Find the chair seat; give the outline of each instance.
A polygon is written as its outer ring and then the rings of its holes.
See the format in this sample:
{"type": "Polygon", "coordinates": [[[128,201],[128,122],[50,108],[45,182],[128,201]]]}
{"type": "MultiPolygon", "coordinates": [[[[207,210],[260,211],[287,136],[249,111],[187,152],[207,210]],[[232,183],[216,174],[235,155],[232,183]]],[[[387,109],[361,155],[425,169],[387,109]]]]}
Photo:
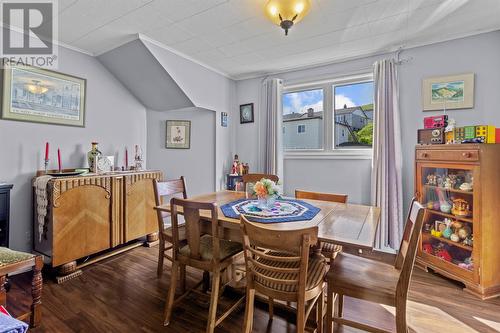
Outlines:
{"type": "Polygon", "coordinates": [[[377,261],[367,259],[350,254],[340,253],[333,262],[327,276],[329,286],[331,286],[333,292],[341,290],[344,295],[387,304],[386,299],[395,299],[395,294],[400,272],[391,265],[377,261]]]}
{"type": "MultiPolygon", "coordinates": [[[[233,242],[221,239],[219,244],[220,248],[220,259],[221,261],[242,251],[243,249],[242,245],[237,242],[233,242]]],[[[204,235],[200,237],[199,248],[200,246],[200,255],[202,260],[210,261],[213,257],[213,237],[209,235],[204,235]]],[[[179,249],[179,254],[186,256],[190,256],[191,251],[189,245],[185,245],[179,249]]]]}
{"type": "Polygon", "coordinates": [[[28,253],[16,251],[10,249],[5,247],[0,247],[0,267],[6,266],[12,264],[27,260],[32,258],[36,256],[35,255],[28,253]]]}
{"type": "MultiPolygon", "coordinates": [[[[324,258],[315,258],[313,257],[309,259],[306,286],[306,291],[313,289],[323,283],[325,275],[327,271],[327,265],[324,258]]],[[[283,284],[271,282],[256,275],[255,278],[255,282],[260,284],[268,288],[283,292],[297,292],[298,288],[298,284],[283,284]]],[[[273,272],[256,266],[255,270],[259,273],[271,278],[278,279],[298,279],[297,274],[293,273],[273,272]]],[[[299,262],[282,262],[272,261],[259,257],[256,261],[265,265],[277,268],[298,268],[300,264],[299,262]]],[[[269,251],[268,254],[274,256],[280,256],[284,257],[291,256],[290,254],[282,252],[269,251]]]]}
{"type": "Polygon", "coordinates": [[[335,244],[327,242],[321,242],[321,252],[323,253],[330,254],[337,253],[342,251],[342,246],[340,245],[335,244]]]}
{"type": "MultiPolygon", "coordinates": [[[[170,217],[163,219],[163,224],[164,228],[162,232],[166,237],[168,240],[172,240],[172,229],[170,217]]],[[[186,228],[184,223],[178,225],[179,239],[180,240],[185,240],[186,238],[186,228]]]]}

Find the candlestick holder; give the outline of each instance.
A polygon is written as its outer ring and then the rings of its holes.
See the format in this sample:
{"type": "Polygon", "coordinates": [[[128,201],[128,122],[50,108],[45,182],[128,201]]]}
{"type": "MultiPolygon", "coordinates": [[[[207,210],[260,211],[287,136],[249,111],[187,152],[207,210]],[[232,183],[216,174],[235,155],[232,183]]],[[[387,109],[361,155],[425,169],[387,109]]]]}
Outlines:
{"type": "Polygon", "coordinates": [[[44,162],[45,174],[49,173],[48,172],[49,159],[45,159],[44,162]]]}

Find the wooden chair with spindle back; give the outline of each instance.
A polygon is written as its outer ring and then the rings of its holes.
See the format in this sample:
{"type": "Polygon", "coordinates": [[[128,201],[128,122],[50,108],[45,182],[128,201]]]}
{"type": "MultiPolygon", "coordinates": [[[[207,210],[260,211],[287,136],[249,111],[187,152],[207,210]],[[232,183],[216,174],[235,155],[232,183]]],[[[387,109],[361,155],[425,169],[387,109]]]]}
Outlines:
{"type": "MultiPolygon", "coordinates": [[[[230,266],[242,255],[242,247],[240,243],[224,240],[220,234],[222,231],[218,224],[218,207],[215,203],[198,202],[177,198],[171,198],[173,255],[172,272],[176,272],[179,266],[189,266],[203,271],[212,273],[212,282],[209,313],[206,332],[210,333],[233,311],[243,302],[244,297],[240,298],[217,319],[217,307],[221,286],[221,273],[230,266]],[[200,218],[200,211],[210,211],[211,235],[201,233],[201,223],[208,223],[200,218]],[[186,233],[186,244],[179,241],[179,228],[178,221],[180,213],[184,216],[186,233]]],[[[206,294],[196,289],[206,281],[206,278],[176,299],[175,296],[177,279],[176,274],[172,274],[165,309],[164,326],[169,325],[174,305],[179,302],[191,291],[206,296],[206,294]]]]}
{"type": "Polygon", "coordinates": [[[297,303],[297,332],[304,332],[306,321],[312,309],[316,305],[316,319],[319,333],[322,329],[324,296],[323,298],[324,279],[327,269],[326,259],[322,256],[310,256],[310,246],[316,244],[318,237],[318,226],[296,230],[270,230],[249,221],[241,215],[241,227],[243,235],[247,285],[245,317],[243,331],[247,333],[252,331],[254,303],[254,298],[256,292],[269,298],[269,310],[270,320],[273,316],[273,300],[278,300],[297,303]]]}
{"type": "MultiPolygon", "coordinates": [[[[164,257],[171,262],[172,258],[166,252],[172,248],[172,240],[171,217],[169,213],[164,212],[157,210],[158,225],[159,231],[159,252],[157,274],[159,278],[162,276],[164,263],[164,257]]],[[[156,206],[164,205],[164,198],[182,194],[182,198],[187,199],[187,193],[185,179],[182,175],[181,178],[162,182],[154,179],[155,202],[156,206]]],[[[185,239],[185,232],[184,227],[179,227],[180,240],[185,239]]],[[[181,280],[185,280],[185,269],[181,269],[181,280]]]]}
{"type": "MultiPolygon", "coordinates": [[[[342,194],[325,193],[300,190],[295,190],[295,197],[298,199],[307,199],[325,201],[341,203],[346,203],[348,199],[348,195],[342,194]]],[[[329,242],[321,242],[320,246],[321,252],[326,258],[330,259],[334,259],[338,253],[342,252],[342,246],[329,242]]]]}
{"type": "Polygon", "coordinates": [[[328,283],[327,322],[328,332],[332,332],[333,322],[367,331],[380,333],[386,331],[347,319],[342,317],[343,307],[343,297],[347,296],[396,307],[396,317],[395,315],[397,333],[407,333],[406,307],[409,285],[413,269],[420,233],[424,218],[425,210],[422,205],[413,199],[411,204],[398,254],[394,265],[384,263],[347,254],[340,253],[333,262],[327,277],[328,283]],[[334,310],[334,294],[337,294],[334,310]]]}
{"type": "Polygon", "coordinates": [[[242,180],[244,188],[245,190],[247,182],[248,183],[255,183],[259,181],[264,178],[269,179],[277,183],[279,181],[279,177],[275,175],[271,174],[251,173],[242,176],[242,180]]]}

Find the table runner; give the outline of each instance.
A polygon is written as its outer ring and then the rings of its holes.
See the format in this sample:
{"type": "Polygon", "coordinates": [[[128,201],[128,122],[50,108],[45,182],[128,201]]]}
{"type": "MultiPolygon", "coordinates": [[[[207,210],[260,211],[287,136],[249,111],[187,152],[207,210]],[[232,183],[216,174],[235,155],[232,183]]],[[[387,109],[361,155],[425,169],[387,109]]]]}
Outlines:
{"type": "Polygon", "coordinates": [[[280,199],[276,201],[271,209],[263,209],[259,207],[257,199],[240,199],[221,206],[221,210],[226,217],[239,219],[240,214],[245,215],[250,221],[264,223],[277,223],[312,220],[320,211],[320,209],[306,202],[299,200],[285,199],[280,199]]]}

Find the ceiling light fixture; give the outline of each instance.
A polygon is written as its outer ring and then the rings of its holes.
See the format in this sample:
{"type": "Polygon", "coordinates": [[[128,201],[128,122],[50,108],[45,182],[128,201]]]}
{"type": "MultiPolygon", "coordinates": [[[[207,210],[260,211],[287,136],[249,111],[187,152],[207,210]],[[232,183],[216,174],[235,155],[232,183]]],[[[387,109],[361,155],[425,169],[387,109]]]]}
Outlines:
{"type": "Polygon", "coordinates": [[[265,11],[267,16],[272,22],[278,25],[285,30],[285,35],[287,35],[290,28],[295,24],[299,22],[306,16],[309,11],[311,5],[310,0],[269,0],[265,7],[265,11]]]}

